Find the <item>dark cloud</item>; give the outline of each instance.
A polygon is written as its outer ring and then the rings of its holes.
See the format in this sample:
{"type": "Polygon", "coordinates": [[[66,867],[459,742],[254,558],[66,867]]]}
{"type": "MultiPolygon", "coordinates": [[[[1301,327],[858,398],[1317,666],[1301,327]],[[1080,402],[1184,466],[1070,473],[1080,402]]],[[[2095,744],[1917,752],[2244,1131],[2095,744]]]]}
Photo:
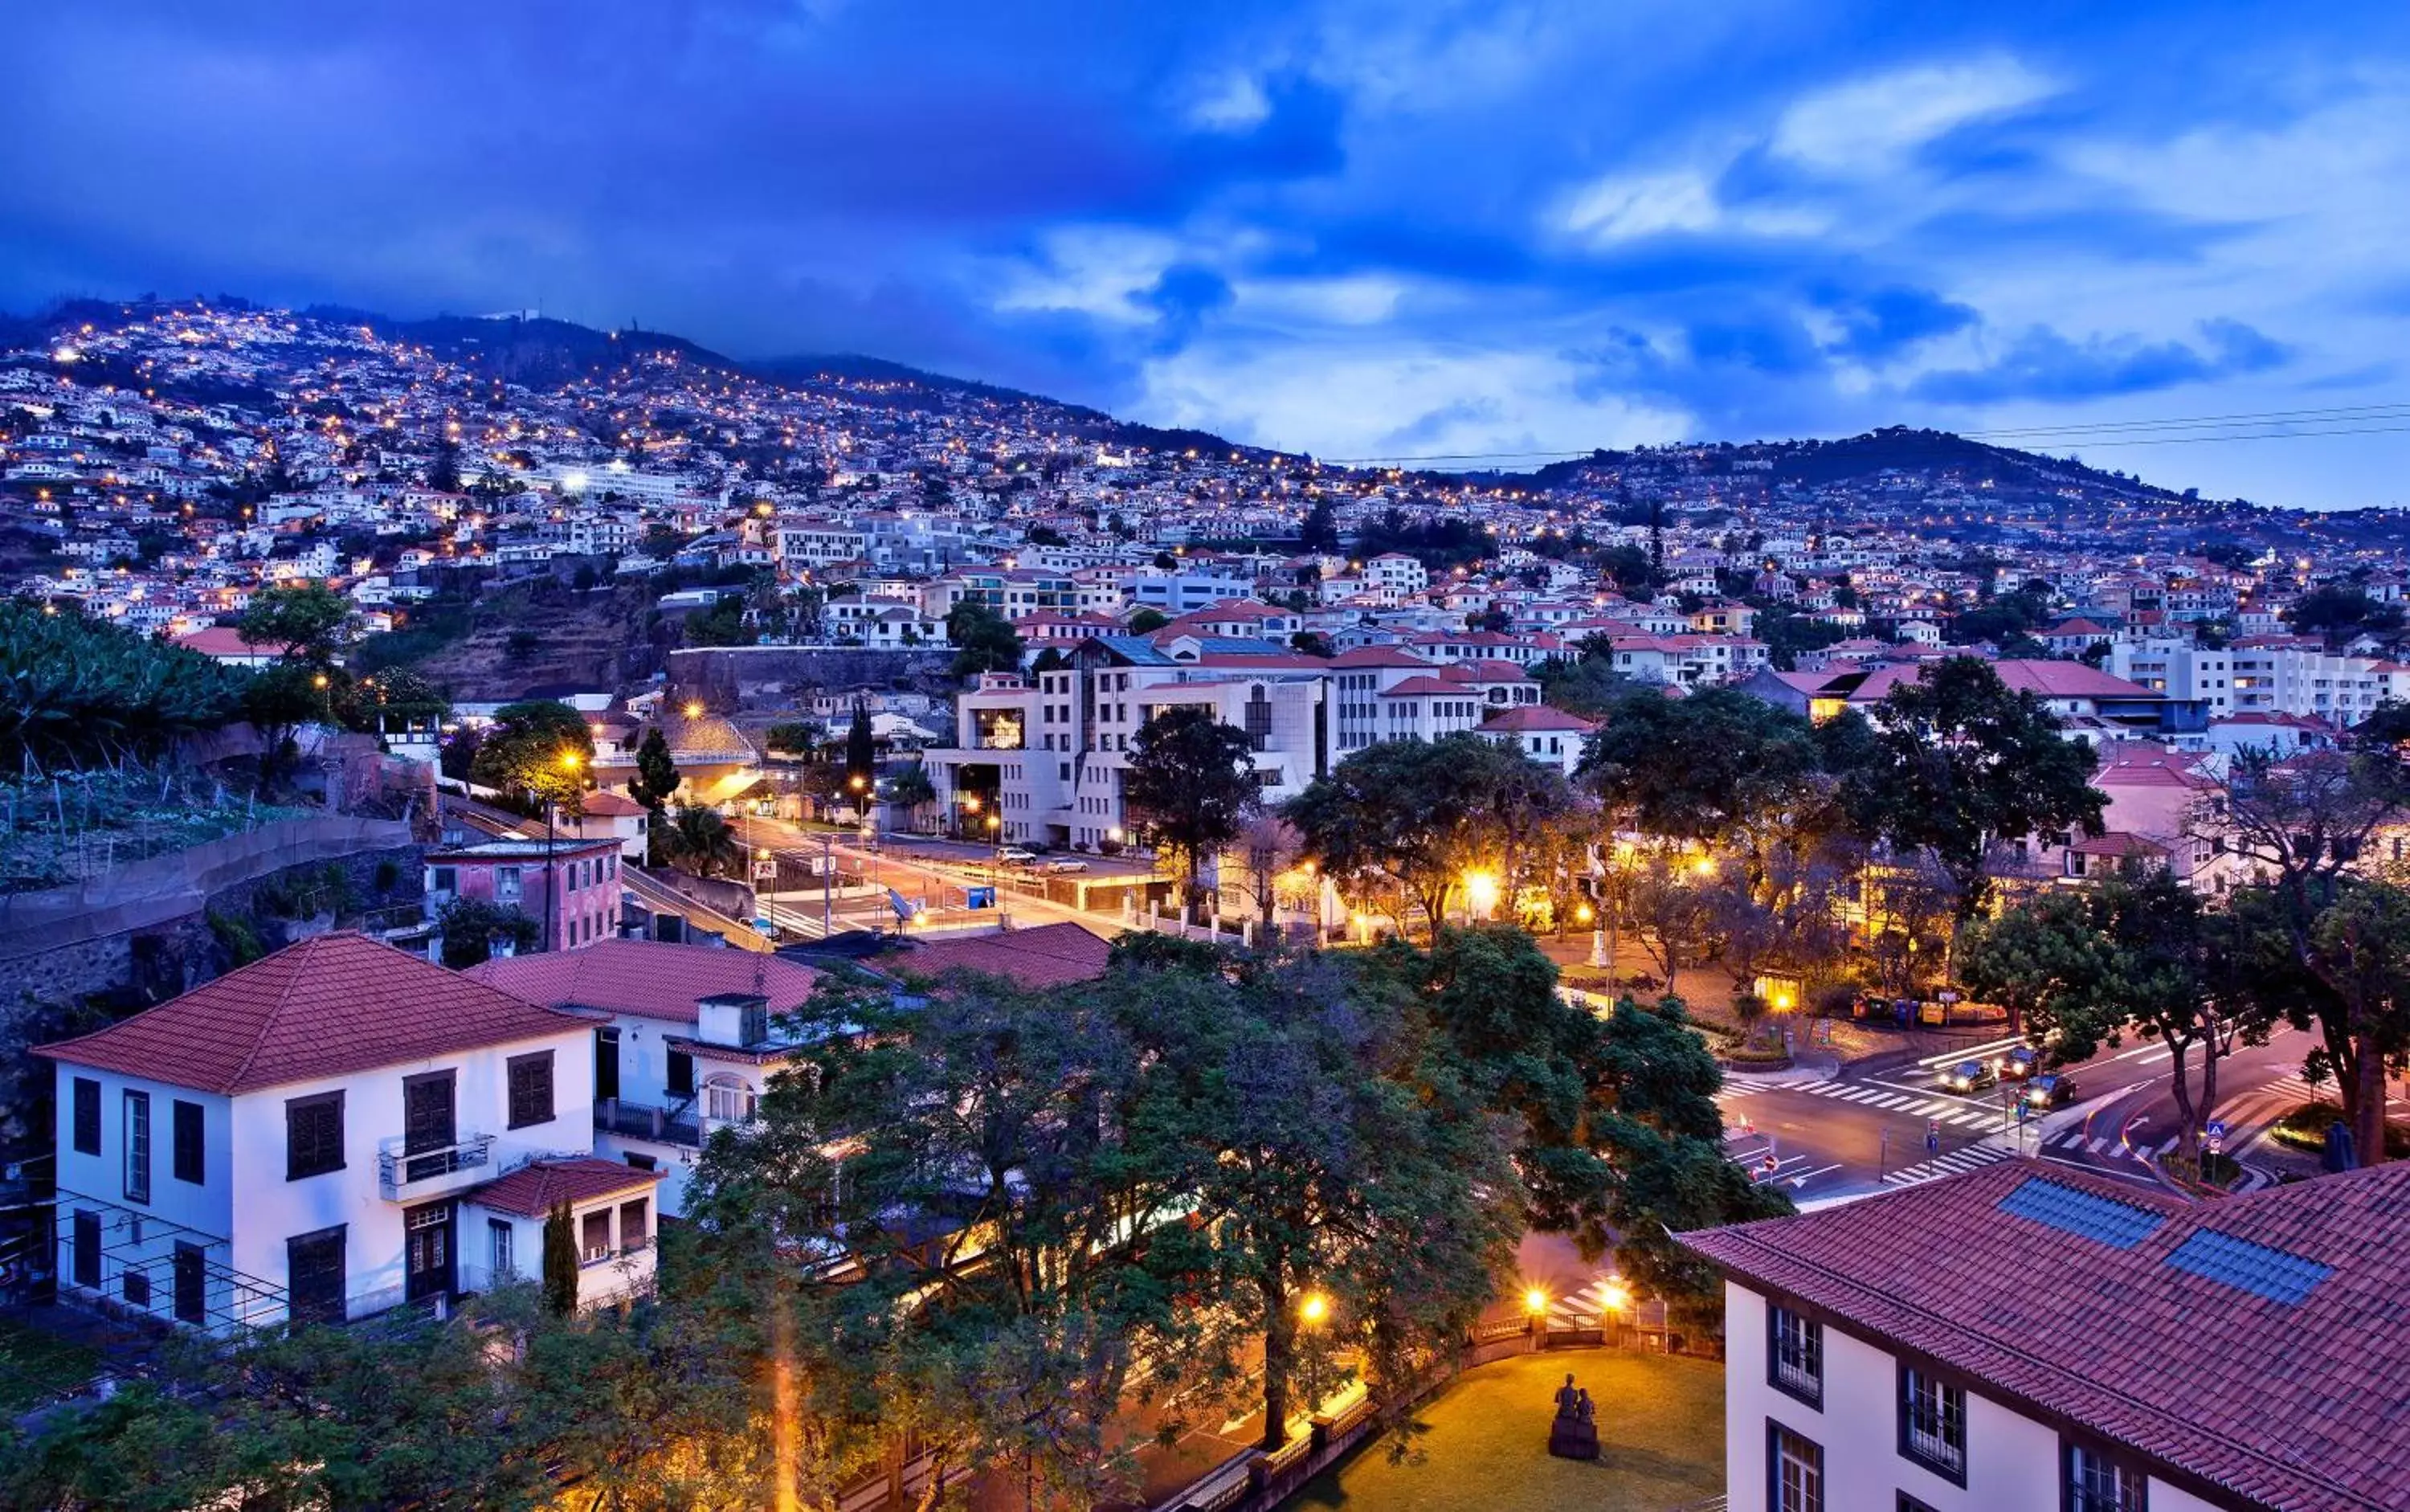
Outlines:
{"type": "Polygon", "coordinates": [[[2092,338],[2079,343],[2050,328],[2036,327],[2022,334],[1997,360],[1982,368],[1932,371],[1910,386],[1911,397],[1952,404],[1982,404],[2023,400],[2078,400],[2166,389],[2186,384],[2262,371],[2285,362],[2287,348],[2242,322],[2222,319],[2202,323],[2200,342],[2148,342],[2130,337],[2092,338]]]}

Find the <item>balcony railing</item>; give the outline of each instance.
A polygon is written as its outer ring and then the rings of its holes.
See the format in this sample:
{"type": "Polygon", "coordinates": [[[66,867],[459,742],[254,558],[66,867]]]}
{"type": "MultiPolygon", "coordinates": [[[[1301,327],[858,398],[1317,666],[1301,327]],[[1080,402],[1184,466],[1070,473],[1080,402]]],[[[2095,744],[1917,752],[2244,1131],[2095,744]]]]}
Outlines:
{"type": "Polygon", "coordinates": [[[1954,1442],[1944,1433],[1931,1431],[1911,1419],[1905,1431],[1906,1448],[1912,1457],[1946,1474],[1963,1475],[1965,1452],[1962,1443],[1954,1442]]]}
{"type": "Polygon", "coordinates": [[[489,1163],[494,1139],[492,1135],[468,1135],[444,1147],[414,1152],[391,1148],[379,1151],[379,1178],[384,1196],[389,1199],[418,1197],[445,1183],[445,1179],[466,1173],[481,1173],[489,1163]]]}
{"type": "Polygon", "coordinates": [[[668,1109],[626,1101],[617,1098],[602,1098],[594,1102],[596,1130],[667,1143],[699,1147],[702,1136],[691,1098],[668,1109]]]}

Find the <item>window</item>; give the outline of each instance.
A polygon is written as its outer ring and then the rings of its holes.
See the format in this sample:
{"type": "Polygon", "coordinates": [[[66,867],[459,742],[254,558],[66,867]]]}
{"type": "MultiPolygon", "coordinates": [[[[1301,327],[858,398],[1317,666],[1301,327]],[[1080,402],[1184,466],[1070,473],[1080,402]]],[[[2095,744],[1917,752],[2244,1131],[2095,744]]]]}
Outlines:
{"type": "Polygon", "coordinates": [[[80,1287],[92,1288],[99,1287],[101,1272],[101,1225],[98,1214],[86,1210],[78,1210],[73,1214],[71,1270],[73,1282],[80,1287]]]}
{"type": "Polygon", "coordinates": [[[581,1259],[589,1262],[609,1258],[611,1251],[611,1213],[607,1207],[583,1214],[580,1220],[581,1230],[580,1244],[581,1259]]]}
{"type": "Polygon", "coordinates": [[[130,1305],[148,1309],[152,1300],[152,1287],[148,1273],[138,1270],[128,1269],[121,1274],[122,1289],[124,1301],[130,1305]]]}
{"type": "Polygon", "coordinates": [[[95,1080],[77,1076],[73,1082],[73,1148],[77,1153],[96,1156],[101,1153],[101,1084],[95,1080]]]}
{"type": "Polygon", "coordinates": [[[1937,1512],[1934,1508],[1920,1500],[1903,1491],[1897,1493],[1895,1512],[1937,1512]]]}
{"type": "Polygon", "coordinates": [[[505,865],[495,868],[494,897],[499,902],[517,902],[523,895],[522,869],[516,865],[505,865]]]}
{"type": "Polygon", "coordinates": [[[287,1180],[298,1180],[343,1169],[343,1093],[333,1092],[286,1101],[288,1151],[287,1180]]]}
{"type": "Polygon", "coordinates": [[[288,1312],[294,1323],[341,1323],[346,1316],[346,1228],[341,1225],[287,1239],[288,1312]]]}
{"type": "Polygon", "coordinates": [[[2142,1475],[2107,1457],[2097,1448],[2069,1443],[2065,1449],[2065,1512],[2145,1512],[2145,1480],[2142,1475]]]}
{"type": "Polygon", "coordinates": [[[649,1208],[648,1199],[640,1198],[621,1202],[618,1211],[618,1230],[622,1251],[634,1251],[648,1247],[647,1224],[649,1208]]]}
{"type": "Polygon", "coordinates": [[[172,1102],[172,1173],[176,1180],[196,1185],[205,1183],[204,1112],[200,1104],[178,1099],[172,1102]]]}
{"type": "Polygon", "coordinates": [[[513,1224],[505,1220],[488,1218],[487,1223],[491,1276],[496,1285],[514,1278],[516,1274],[514,1256],[515,1229],[513,1224]]]}
{"type": "Polygon", "coordinates": [[[1821,1447],[1771,1419],[1768,1423],[1768,1505],[1771,1512],[1823,1512],[1822,1487],[1822,1459],[1821,1447]]]}
{"type": "Polygon", "coordinates": [[[1778,1305],[1769,1304],[1769,1384],[1811,1405],[1821,1407],[1822,1379],[1822,1324],[1778,1305]]]}
{"type": "Polygon", "coordinates": [[[620,1096],[620,1033],[617,1027],[600,1027],[595,1032],[596,1096],[598,1099],[615,1099],[620,1096]]]}
{"type": "Polygon", "coordinates": [[[672,1096],[691,1097],[695,1092],[694,1064],[691,1053],[673,1049],[667,1054],[667,1090],[672,1096]]]}
{"type": "Polygon", "coordinates": [[[507,1063],[509,1127],[514,1129],[552,1121],[556,1117],[553,1076],[554,1052],[546,1051],[510,1057],[507,1063]]]}
{"type": "Polygon", "coordinates": [[[148,1093],[129,1090],[123,1093],[123,1194],[128,1200],[147,1203],[151,1199],[151,1100],[148,1093]]]}
{"type": "Polygon", "coordinates": [[[704,1088],[706,1115],[714,1121],[735,1123],[749,1123],[755,1115],[756,1101],[753,1090],[741,1084],[715,1081],[704,1088]]]}
{"type": "Polygon", "coordinates": [[[457,893],[457,869],[451,866],[431,867],[432,880],[431,890],[439,894],[448,894],[457,893]]]}
{"type": "Polygon", "coordinates": [[[1899,1453],[1960,1486],[1966,1484],[1967,1402],[1964,1388],[1942,1381],[1927,1371],[1903,1366],[1900,1372],[1900,1402],[1899,1453]]]}
{"type": "Polygon", "coordinates": [[[172,1261],[172,1310],[177,1320],[191,1324],[202,1323],[205,1312],[207,1280],[205,1252],[201,1246],[183,1241],[176,1241],[172,1261]]]}

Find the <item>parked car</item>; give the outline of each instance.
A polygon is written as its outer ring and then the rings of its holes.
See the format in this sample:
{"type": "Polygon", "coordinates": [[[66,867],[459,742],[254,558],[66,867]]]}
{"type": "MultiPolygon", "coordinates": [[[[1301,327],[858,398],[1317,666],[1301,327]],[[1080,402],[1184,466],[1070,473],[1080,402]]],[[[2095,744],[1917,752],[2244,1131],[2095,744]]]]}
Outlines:
{"type": "Polygon", "coordinates": [[[1038,859],[1035,853],[1024,848],[1009,846],[1000,849],[997,854],[999,860],[1005,864],[1015,865],[1033,865],[1038,859]]]}
{"type": "Polygon", "coordinates": [[[751,927],[764,938],[775,941],[781,938],[780,928],[775,922],[766,917],[758,917],[751,921],[751,927]]]}
{"type": "Polygon", "coordinates": [[[2060,1073],[2043,1073],[2033,1076],[2024,1095],[2034,1109],[2045,1110],[2074,1102],[2079,1096],[2072,1077],[2060,1073]]]}
{"type": "Polygon", "coordinates": [[[1969,1093],[1988,1088],[1996,1083],[1996,1078],[1990,1065],[1981,1060],[1969,1059],[1955,1064],[1942,1072],[1938,1082],[1943,1089],[1962,1093],[1969,1093]]]}
{"type": "Polygon", "coordinates": [[[2006,1080],[2029,1080],[2040,1071],[2040,1053],[2030,1046],[2019,1046],[2007,1053],[1999,1061],[1999,1075],[2006,1080]]]}
{"type": "Polygon", "coordinates": [[[1089,869],[1089,864],[1083,860],[1068,858],[1055,858],[1042,862],[1038,867],[1042,871],[1054,874],[1082,873],[1089,869]]]}

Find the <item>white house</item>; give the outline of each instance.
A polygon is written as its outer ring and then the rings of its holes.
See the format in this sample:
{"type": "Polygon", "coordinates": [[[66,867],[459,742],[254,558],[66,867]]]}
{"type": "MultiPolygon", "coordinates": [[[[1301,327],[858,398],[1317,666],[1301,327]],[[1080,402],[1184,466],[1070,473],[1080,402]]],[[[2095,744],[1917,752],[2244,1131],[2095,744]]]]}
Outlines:
{"type": "Polygon", "coordinates": [[[544,1206],[530,1212],[530,1190],[567,1205],[583,1258],[578,1291],[589,1302],[649,1287],[653,1272],[653,1173],[592,1160],[593,1028],[585,1018],[518,998],[356,934],[332,934],[298,944],[95,1033],[37,1049],[54,1064],[57,1085],[57,1272],[65,1297],[218,1332],[290,1320],[344,1321],[410,1301],[447,1298],[539,1270],[544,1206]]]}
{"type": "Polygon", "coordinates": [[[592,1024],[594,1141],[601,1154],[663,1177],[660,1205],[671,1217],[682,1214],[685,1191],[702,1145],[715,1127],[750,1122],[769,1080],[792,1047],[779,1022],[812,996],[821,973],[774,955],[696,945],[608,938],[585,949],[496,959],[470,970],[470,978],[504,992],[586,1016],[592,1024]]]}
{"type": "Polygon", "coordinates": [[[2410,1232],[2410,1164],[2389,1164],[2208,1204],[2041,1161],[2014,1159],[1807,1214],[1677,1236],[1725,1275],[1727,1487],[1732,1506],[1783,1512],[2201,1512],[2205,1510],[2410,1507],[2410,1432],[2398,1363],[2410,1338],[2410,1312],[2399,1303],[2399,1257],[2410,1232]]]}

